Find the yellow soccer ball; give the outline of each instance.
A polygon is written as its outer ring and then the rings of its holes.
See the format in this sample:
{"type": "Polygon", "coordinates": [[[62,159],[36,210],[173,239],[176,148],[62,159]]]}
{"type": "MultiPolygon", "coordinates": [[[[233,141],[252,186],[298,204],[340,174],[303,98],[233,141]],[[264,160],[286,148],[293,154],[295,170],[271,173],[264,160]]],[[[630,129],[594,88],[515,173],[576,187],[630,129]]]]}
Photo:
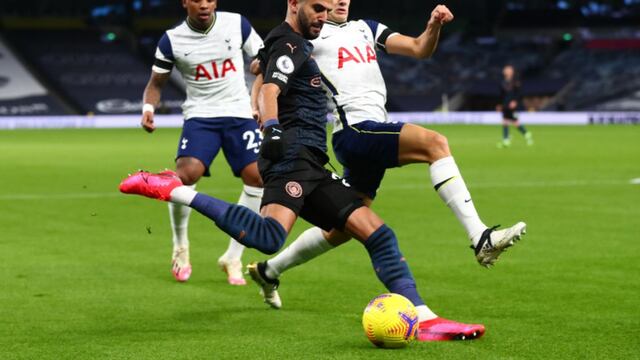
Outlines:
{"type": "Polygon", "coordinates": [[[382,348],[400,348],[405,347],[415,338],[418,328],[418,316],[416,308],[408,299],[401,295],[393,293],[387,293],[378,296],[371,300],[364,311],[362,322],[365,333],[368,339],[375,345],[382,348]]]}

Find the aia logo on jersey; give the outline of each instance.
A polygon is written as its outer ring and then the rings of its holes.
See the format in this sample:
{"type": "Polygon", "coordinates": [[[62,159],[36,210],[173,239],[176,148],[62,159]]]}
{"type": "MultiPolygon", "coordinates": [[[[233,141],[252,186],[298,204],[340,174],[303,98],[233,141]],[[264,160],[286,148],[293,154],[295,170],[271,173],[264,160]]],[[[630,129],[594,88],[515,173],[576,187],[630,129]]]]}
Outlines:
{"type": "Polygon", "coordinates": [[[299,198],[303,195],[303,190],[301,186],[298,182],[293,181],[289,181],[285,186],[285,190],[289,196],[293,197],[294,198],[299,198]]]}
{"type": "Polygon", "coordinates": [[[237,72],[236,68],[232,60],[233,59],[225,59],[220,66],[215,62],[210,63],[210,72],[205,65],[201,64],[197,66],[195,76],[196,82],[202,78],[206,78],[208,80],[216,79],[225,77],[228,72],[237,72]]]}
{"type": "Polygon", "coordinates": [[[344,67],[345,63],[353,61],[357,64],[367,63],[371,63],[373,61],[377,61],[377,56],[375,52],[371,47],[372,46],[367,45],[364,53],[359,47],[354,47],[352,51],[344,47],[340,47],[338,51],[338,69],[342,69],[344,67]],[[366,54],[366,57],[363,55],[366,54]]]}

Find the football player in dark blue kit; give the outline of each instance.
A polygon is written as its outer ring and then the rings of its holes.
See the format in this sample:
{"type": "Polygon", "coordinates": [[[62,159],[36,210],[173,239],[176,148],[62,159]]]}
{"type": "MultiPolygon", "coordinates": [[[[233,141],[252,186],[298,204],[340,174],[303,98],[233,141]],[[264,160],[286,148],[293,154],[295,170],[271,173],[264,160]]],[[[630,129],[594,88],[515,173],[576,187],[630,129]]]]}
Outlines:
{"type": "MultiPolygon", "coordinates": [[[[286,21],[274,29],[265,40],[265,48],[258,54],[265,79],[258,96],[259,117],[264,134],[258,165],[264,184],[261,217],[243,206],[228,203],[201,193],[183,185],[172,171],[156,174],[141,172],[128,177],[120,184],[120,191],[187,205],[213,220],[217,226],[244,245],[268,254],[276,253],[283,245],[298,216],[327,231],[334,229],[345,231],[361,242],[368,252],[377,276],[389,291],[405,296],[419,309],[425,304],[417,291],[415,281],[401,252],[394,232],[369,208],[364,205],[358,193],[324,167],[328,160],[326,153],[326,97],[321,85],[321,73],[315,61],[310,55],[313,48],[309,40],[317,38],[334,4],[333,0],[289,0],[286,21]]],[[[258,264],[254,264],[250,274],[256,281],[270,282],[258,264]]],[[[469,337],[478,337],[484,333],[484,326],[475,326],[469,337]]]]}
{"type": "Polygon", "coordinates": [[[516,113],[521,104],[521,85],[516,76],[514,67],[511,65],[506,65],[503,69],[503,80],[501,84],[500,92],[501,104],[497,105],[497,110],[502,112],[502,116],[503,136],[502,140],[497,146],[501,148],[511,146],[511,141],[509,133],[510,124],[516,127],[524,136],[528,146],[533,145],[533,138],[531,133],[520,122],[516,113]]]}

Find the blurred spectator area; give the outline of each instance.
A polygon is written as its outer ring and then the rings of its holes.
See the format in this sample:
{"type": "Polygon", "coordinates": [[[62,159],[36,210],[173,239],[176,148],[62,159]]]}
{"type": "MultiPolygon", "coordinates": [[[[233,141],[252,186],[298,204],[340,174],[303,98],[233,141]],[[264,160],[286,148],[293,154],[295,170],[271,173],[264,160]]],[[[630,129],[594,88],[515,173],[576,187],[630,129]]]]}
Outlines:
{"type": "MultiPolygon", "coordinates": [[[[456,21],[444,28],[438,48],[432,59],[418,60],[380,53],[378,59],[387,83],[389,111],[492,110],[497,105],[502,66],[514,64],[523,85],[524,107],[529,110],[580,110],[615,109],[640,110],[640,28],[640,0],[596,1],[585,2],[577,1],[508,0],[474,1],[453,0],[446,3],[456,15],[456,21]]],[[[140,111],[142,93],[149,76],[157,42],[163,32],[184,19],[184,11],[179,0],[42,0],[35,2],[4,0],[0,2],[0,42],[4,40],[7,54],[24,69],[20,78],[0,75],[0,95],[5,88],[4,98],[0,97],[0,113],[5,100],[18,105],[32,102],[37,96],[38,109],[51,113],[100,114],[135,113],[140,111]],[[21,98],[11,94],[23,94],[12,87],[19,83],[39,84],[21,98]]],[[[416,36],[423,31],[430,11],[438,2],[354,0],[351,11],[354,18],[374,18],[403,33],[416,36]]],[[[243,13],[263,36],[283,19],[285,0],[237,1],[219,0],[219,9],[243,13]]],[[[163,92],[164,105],[158,112],[179,113],[184,94],[175,70],[174,79],[163,92]]],[[[9,61],[0,55],[0,64],[7,70],[9,61]]]]}

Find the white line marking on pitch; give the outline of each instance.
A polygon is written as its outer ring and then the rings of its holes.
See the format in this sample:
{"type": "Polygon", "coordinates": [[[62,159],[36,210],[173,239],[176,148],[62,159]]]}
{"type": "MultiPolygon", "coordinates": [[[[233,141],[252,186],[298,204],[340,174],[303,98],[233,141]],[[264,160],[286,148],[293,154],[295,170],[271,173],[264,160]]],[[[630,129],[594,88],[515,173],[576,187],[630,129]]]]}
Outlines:
{"type": "MultiPolygon", "coordinates": [[[[594,186],[628,185],[630,183],[625,181],[607,180],[585,181],[587,180],[569,181],[557,181],[553,182],[545,181],[503,182],[469,183],[470,188],[518,188],[561,187],[594,186]]],[[[0,201],[56,200],[93,199],[98,199],[124,197],[124,194],[116,192],[110,192],[94,193],[86,192],[84,193],[41,194],[10,194],[0,195],[0,201]]],[[[420,181],[415,183],[400,185],[388,186],[384,186],[380,189],[399,190],[431,188],[429,184],[420,181]]],[[[221,195],[236,194],[240,192],[240,188],[234,188],[216,189],[200,189],[201,192],[213,195],[221,195]]],[[[631,179],[631,184],[640,185],[640,178],[631,179]]]]}

